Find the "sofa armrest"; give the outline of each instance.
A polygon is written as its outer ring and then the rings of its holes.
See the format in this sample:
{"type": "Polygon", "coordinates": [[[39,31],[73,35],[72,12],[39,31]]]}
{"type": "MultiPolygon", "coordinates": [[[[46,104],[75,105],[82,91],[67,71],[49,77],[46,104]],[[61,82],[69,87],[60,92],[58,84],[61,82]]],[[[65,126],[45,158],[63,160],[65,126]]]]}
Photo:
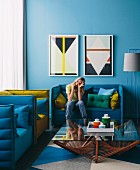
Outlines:
{"type": "Polygon", "coordinates": [[[14,131],[14,110],[13,105],[0,105],[0,137],[0,170],[1,168],[5,168],[14,169],[15,167],[14,149],[15,142],[14,131]]]}
{"type": "Polygon", "coordinates": [[[60,85],[58,86],[56,86],[51,89],[51,109],[50,107],[51,111],[50,109],[51,117],[51,124],[53,125],[54,120],[55,108],[55,100],[59,94],[61,90],[60,85]]]}
{"type": "Polygon", "coordinates": [[[120,84],[119,86],[119,92],[120,98],[120,102],[121,116],[121,123],[123,123],[123,113],[124,107],[123,104],[124,106],[123,98],[124,100],[123,95],[123,88],[120,84]]]}
{"type": "Polygon", "coordinates": [[[37,114],[41,114],[45,115],[49,117],[49,98],[43,98],[43,100],[38,99],[37,102],[37,114]],[[38,111],[38,109],[39,109],[39,110],[38,111]],[[43,113],[42,114],[42,112],[43,112],[43,113]]]}
{"type": "Polygon", "coordinates": [[[49,116],[49,98],[47,98],[47,102],[46,103],[47,107],[47,111],[46,116],[50,117],[49,116]]]}
{"type": "Polygon", "coordinates": [[[36,123],[35,119],[36,121],[35,117],[36,119],[36,114],[35,110],[36,106],[35,96],[31,95],[33,96],[30,95],[26,96],[10,95],[12,96],[0,96],[0,105],[4,105],[13,104],[14,106],[14,108],[16,108],[20,106],[27,105],[29,105],[29,123],[33,128],[33,143],[35,139],[35,131],[36,123]]]}

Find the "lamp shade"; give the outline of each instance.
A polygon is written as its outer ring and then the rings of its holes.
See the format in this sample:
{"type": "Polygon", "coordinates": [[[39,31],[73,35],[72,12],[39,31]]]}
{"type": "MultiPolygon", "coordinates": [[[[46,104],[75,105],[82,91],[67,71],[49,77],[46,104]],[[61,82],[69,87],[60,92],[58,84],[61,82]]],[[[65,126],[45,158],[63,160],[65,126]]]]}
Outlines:
{"type": "Polygon", "coordinates": [[[134,71],[140,71],[140,53],[125,53],[124,56],[124,66],[123,71],[129,71],[134,72],[132,71],[136,72],[134,71]]]}

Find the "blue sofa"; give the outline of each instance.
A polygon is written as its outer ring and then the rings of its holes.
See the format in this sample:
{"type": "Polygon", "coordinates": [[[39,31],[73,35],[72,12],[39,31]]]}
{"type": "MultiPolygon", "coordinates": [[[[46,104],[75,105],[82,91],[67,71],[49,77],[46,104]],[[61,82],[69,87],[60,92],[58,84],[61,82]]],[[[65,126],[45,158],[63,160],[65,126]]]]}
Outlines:
{"type": "MultiPolygon", "coordinates": [[[[111,118],[112,119],[114,119],[121,123],[123,123],[123,88],[122,86],[118,84],[106,85],[92,85],[88,84],[90,85],[85,85],[85,90],[88,91],[88,89],[92,88],[93,86],[93,94],[98,94],[100,87],[106,89],[110,89],[115,88],[115,90],[117,90],[119,94],[120,102],[119,106],[117,109],[113,110],[111,108],[105,109],[107,108],[100,108],[90,107],[86,107],[86,108],[88,119],[94,120],[95,118],[99,118],[101,121],[101,119],[104,114],[108,114],[111,118]]],[[[63,94],[64,97],[67,98],[66,91],[66,85],[59,85],[57,86],[52,88],[51,93],[51,107],[52,125],[55,126],[61,126],[65,121],[65,110],[63,109],[59,109],[55,107],[55,101],[57,97],[60,93],[63,94]]],[[[78,112],[80,111],[78,109],[74,109],[73,112],[72,117],[73,119],[77,119],[81,118],[81,116],[78,112]]]]}
{"type": "Polygon", "coordinates": [[[35,100],[35,96],[18,96],[14,95],[16,96],[0,96],[0,106],[1,104],[0,111],[0,168],[4,168],[15,169],[15,164],[16,162],[31,145],[34,144],[35,138],[34,139],[35,125],[35,104],[36,106],[35,100]],[[16,127],[15,110],[15,109],[23,107],[28,105],[29,110],[28,121],[28,127],[24,128],[20,127],[16,127]]]}

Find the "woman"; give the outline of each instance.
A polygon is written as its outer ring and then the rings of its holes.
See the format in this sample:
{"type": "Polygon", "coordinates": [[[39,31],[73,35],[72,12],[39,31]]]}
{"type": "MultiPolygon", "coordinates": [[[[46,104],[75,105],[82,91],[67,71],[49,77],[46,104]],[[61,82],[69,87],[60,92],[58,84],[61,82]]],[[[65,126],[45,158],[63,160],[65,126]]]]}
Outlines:
{"type": "Polygon", "coordinates": [[[83,119],[86,119],[87,116],[85,106],[83,100],[82,102],[82,97],[84,93],[84,91],[85,79],[82,77],[77,78],[73,83],[72,83],[66,86],[66,90],[68,101],[66,105],[66,119],[70,119],[72,114],[72,111],[74,107],[75,106],[79,107],[80,112],[83,119]]]}

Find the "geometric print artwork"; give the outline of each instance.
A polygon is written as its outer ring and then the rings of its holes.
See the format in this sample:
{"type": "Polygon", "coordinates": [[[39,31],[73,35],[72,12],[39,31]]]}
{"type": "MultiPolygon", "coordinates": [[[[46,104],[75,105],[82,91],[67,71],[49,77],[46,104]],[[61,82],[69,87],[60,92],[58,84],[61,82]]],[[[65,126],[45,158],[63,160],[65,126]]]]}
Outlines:
{"type": "Polygon", "coordinates": [[[113,35],[86,35],[84,36],[85,54],[85,76],[113,76],[113,35]]]}
{"type": "Polygon", "coordinates": [[[78,74],[78,36],[76,35],[51,35],[49,36],[50,52],[50,66],[49,70],[50,74],[48,75],[53,76],[77,76],[78,74]]]}

